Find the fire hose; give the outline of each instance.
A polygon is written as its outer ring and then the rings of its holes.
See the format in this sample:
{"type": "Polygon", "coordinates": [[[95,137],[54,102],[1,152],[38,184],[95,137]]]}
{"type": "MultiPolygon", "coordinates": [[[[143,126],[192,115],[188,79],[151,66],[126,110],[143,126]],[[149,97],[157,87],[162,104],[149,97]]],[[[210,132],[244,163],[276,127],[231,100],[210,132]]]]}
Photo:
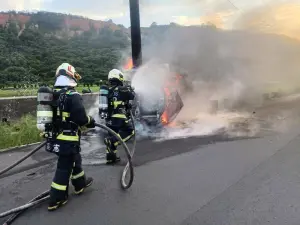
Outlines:
{"type": "MultiPolygon", "coordinates": [[[[131,152],[126,144],[118,134],[111,129],[104,125],[96,123],[96,127],[102,128],[111,134],[120,142],[124,149],[127,157],[128,161],[122,173],[120,181],[121,188],[125,190],[131,187],[134,179],[134,170],[132,162],[132,158],[135,151],[136,142],[135,133],[134,133],[133,147],[131,152]],[[125,180],[128,170],[130,177],[127,184],[125,180]]],[[[49,199],[50,198],[49,194],[49,190],[47,190],[30,201],[26,204],[16,208],[7,211],[0,214],[0,219],[7,216],[13,214],[3,225],[8,225],[12,223],[20,214],[29,208],[39,204],[49,199]]],[[[0,172],[0,176],[13,168],[42,148],[46,143],[45,141],[38,146],[22,158],[10,166],[1,171],[0,172]]],[[[132,114],[130,111],[130,114],[134,131],[135,132],[135,127],[132,114]]]]}
{"type": "MultiPolygon", "coordinates": [[[[134,132],[134,137],[133,143],[132,150],[131,154],[129,151],[130,156],[129,158],[128,156],[128,161],[122,173],[121,180],[121,187],[124,189],[128,189],[132,184],[134,177],[134,172],[132,162],[132,158],[135,152],[136,146],[136,131],[135,127],[134,118],[132,114],[132,111],[130,111],[130,117],[132,124],[132,125],[134,132]],[[128,170],[129,168],[130,170],[130,179],[128,184],[126,185],[125,181],[128,170]],[[130,161],[129,159],[130,158],[130,161]]],[[[127,151],[126,152],[127,154],[127,151]]]]}
{"type": "Polygon", "coordinates": [[[25,156],[14,163],[1,171],[0,172],[0,176],[7,172],[8,171],[12,169],[19,164],[35,153],[43,147],[46,143],[47,142],[42,142],[41,144],[27,154],[25,156]]]}

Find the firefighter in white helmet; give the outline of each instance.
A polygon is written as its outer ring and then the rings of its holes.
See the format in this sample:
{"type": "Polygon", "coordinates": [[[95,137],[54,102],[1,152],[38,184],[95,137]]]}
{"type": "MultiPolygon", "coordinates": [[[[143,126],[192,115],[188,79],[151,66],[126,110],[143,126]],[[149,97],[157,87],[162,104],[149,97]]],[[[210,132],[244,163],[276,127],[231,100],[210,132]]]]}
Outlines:
{"type": "Polygon", "coordinates": [[[80,195],[84,190],[84,189],[92,184],[93,179],[86,176],[82,168],[80,150],[80,140],[81,134],[80,127],[85,126],[89,128],[95,127],[95,121],[92,117],[87,115],[80,94],[74,89],[81,78],[73,66],[67,63],[63,63],[57,68],[55,76],[56,80],[54,87],[54,100],[56,100],[57,110],[57,117],[55,124],[57,136],[53,139],[53,150],[58,156],[57,168],[51,185],[50,194],[50,201],[48,206],[48,210],[51,211],[55,210],[66,203],[68,199],[68,193],[69,181],[70,177],[75,190],[75,194],[80,195]]]}

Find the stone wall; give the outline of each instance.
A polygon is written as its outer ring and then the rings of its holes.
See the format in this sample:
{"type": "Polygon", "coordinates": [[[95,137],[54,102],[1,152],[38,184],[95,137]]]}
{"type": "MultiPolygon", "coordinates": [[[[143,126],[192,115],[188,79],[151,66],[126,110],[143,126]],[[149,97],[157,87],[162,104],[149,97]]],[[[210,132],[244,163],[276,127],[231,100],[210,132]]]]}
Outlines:
{"type": "MultiPolygon", "coordinates": [[[[30,96],[28,97],[20,97],[4,98],[0,98],[0,119],[6,118],[9,120],[14,120],[19,118],[23,115],[29,113],[35,115],[36,113],[37,100],[35,96],[30,96]]],[[[93,93],[91,94],[84,94],[82,95],[83,101],[87,111],[89,111],[95,104],[98,99],[98,93],[93,93]]]]}

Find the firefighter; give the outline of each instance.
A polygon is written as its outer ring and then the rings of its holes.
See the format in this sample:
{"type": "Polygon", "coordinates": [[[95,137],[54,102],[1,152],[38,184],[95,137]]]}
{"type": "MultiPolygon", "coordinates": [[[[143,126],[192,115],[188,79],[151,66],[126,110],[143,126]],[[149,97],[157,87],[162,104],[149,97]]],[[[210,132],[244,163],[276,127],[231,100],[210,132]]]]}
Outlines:
{"type": "Polygon", "coordinates": [[[75,70],[73,66],[67,63],[62,63],[57,69],[55,77],[57,78],[54,87],[54,99],[57,99],[56,104],[57,102],[58,128],[57,136],[53,142],[53,150],[58,156],[57,168],[51,185],[50,194],[50,201],[48,206],[48,210],[51,211],[55,210],[61,206],[66,204],[68,200],[68,190],[70,178],[72,184],[74,187],[76,196],[82,194],[84,190],[92,184],[93,180],[92,178],[86,176],[82,168],[82,161],[80,153],[80,144],[81,132],[80,128],[83,126],[90,128],[95,128],[95,121],[91,116],[87,116],[80,94],[75,89],[76,86],[81,77],[75,70]]]}
{"type": "MultiPolygon", "coordinates": [[[[129,120],[130,101],[134,99],[135,94],[132,87],[124,85],[124,76],[122,72],[116,69],[114,69],[109,72],[108,77],[109,86],[108,89],[108,108],[107,112],[106,125],[117,133],[118,133],[122,140],[126,142],[132,138],[134,134],[134,131],[129,120]]],[[[116,138],[110,134],[103,140],[106,146],[106,164],[113,164],[120,161],[120,158],[117,153],[117,146],[120,144],[116,138]]]]}

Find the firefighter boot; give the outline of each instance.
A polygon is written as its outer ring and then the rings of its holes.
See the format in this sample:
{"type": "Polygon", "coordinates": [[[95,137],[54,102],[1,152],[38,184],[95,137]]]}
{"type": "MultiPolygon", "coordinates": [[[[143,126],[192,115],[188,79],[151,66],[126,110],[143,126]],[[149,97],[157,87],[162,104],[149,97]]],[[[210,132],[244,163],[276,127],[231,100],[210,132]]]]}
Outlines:
{"type": "Polygon", "coordinates": [[[108,152],[106,155],[106,164],[114,164],[121,161],[120,157],[118,156],[117,155],[115,152],[108,152]]]}
{"type": "Polygon", "coordinates": [[[106,156],[106,164],[114,164],[120,161],[121,160],[119,156],[117,156],[117,150],[112,150],[115,149],[114,145],[112,144],[110,139],[105,137],[104,142],[106,146],[107,151],[106,156]]]}
{"type": "Polygon", "coordinates": [[[51,201],[48,205],[48,211],[54,211],[60,207],[64,205],[68,202],[68,198],[67,197],[63,200],[59,201],[51,201]]]}
{"type": "Polygon", "coordinates": [[[48,211],[54,211],[61,207],[62,206],[64,206],[68,201],[68,186],[67,189],[65,193],[63,198],[59,200],[57,199],[55,200],[54,198],[50,198],[50,201],[48,205],[48,211]]]}
{"type": "Polygon", "coordinates": [[[77,195],[81,195],[87,187],[91,186],[93,182],[93,178],[89,177],[88,176],[85,180],[85,185],[84,187],[79,189],[78,187],[78,190],[75,186],[75,194],[77,195]]]}

